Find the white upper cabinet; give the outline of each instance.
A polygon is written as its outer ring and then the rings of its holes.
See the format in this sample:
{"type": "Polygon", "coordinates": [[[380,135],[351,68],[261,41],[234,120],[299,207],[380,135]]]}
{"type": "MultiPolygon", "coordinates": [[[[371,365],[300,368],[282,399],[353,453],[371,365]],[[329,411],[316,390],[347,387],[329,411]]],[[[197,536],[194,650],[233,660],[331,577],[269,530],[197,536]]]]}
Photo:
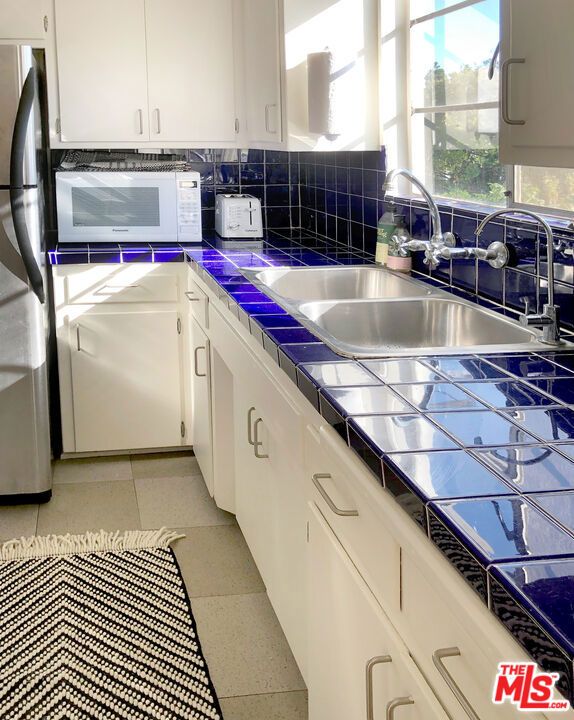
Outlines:
{"type": "Polygon", "coordinates": [[[244,96],[246,131],[245,135],[250,144],[265,146],[278,146],[282,140],[282,124],[280,70],[280,0],[244,0],[242,18],[244,70],[244,96]]]}
{"type": "Polygon", "coordinates": [[[62,142],[96,142],[101,141],[140,142],[148,139],[148,104],[146,66],[145,17],[143,0],[122,0],[121,4],[114,0],[55,0],[61,138],[62,142]]]}
{"type": "Polygon", "coordinates": [[[235,142],[235,112],[233,22],[231,0],[122,0],[121,4],[113,0],[55,0],[60,132],[61,143],[123,143],[123,147],[154,146],[182,146],[214,144],[225,145],[235,142]]]}
{"type": "Polygon", "coordinates": [[[235,141],[235,105],[232,0],[145,0],[149,101],[150,140],[230,142],[235,141]]]}
{"type": "Polygon", "coordinates": [[[5,40],[44,40],[47,34],[48,22],[47,12],[48,6],[48,0],[3,0],[0,4],[0,39],[5,40]]]}
{"type": "Polygon", "coordinates": [[[570,0],[553,0],[547,3],[536,0],[501,0],[502,41],[501,50],[501,90],[500,159],[503,163],[541,166],[574,167],[574,137],[571,120],[574,115],[574,93],[572,89],[571,77],[574,64],[574,44],[571,37],[574,24],[574,3],[570,0]]]}

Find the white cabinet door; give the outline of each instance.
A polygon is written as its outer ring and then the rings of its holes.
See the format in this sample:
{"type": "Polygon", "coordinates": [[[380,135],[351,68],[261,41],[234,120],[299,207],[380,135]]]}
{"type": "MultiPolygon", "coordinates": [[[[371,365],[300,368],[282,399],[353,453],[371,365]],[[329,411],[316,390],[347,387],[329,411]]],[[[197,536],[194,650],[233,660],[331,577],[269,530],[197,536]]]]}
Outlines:
{"type": "Polygon", "coordinates": [[[210,495],[213,496],[213,472],[211,410],[210,369],[210,347],[209,340],[197,322],[190,316],[190,324],[192,375],[191,389],[192,397],[193,449],[210,495]]]}
{"type": "Polygon", "coordinates": [[[44,40],[46,36],[46,28],[44,19],[47,15],[48,0],[18,0],[14,2],[4,0],[0,5],[0,39],[39,39],[44,40]]]}
{"type": "Polygon", "coordinates": [[[135,313],[94,313],[82,315],[70,325],[72,390],[76,452],[120,450],[177,446],[182,443],[181,432],[182,412],[180,370],[180,346],[178,330],[178,315],[176,311],[135,313]]]}
{"type": "Polygon", "coordinates": [[[150,140],[156,140],[226,142],[235,141],[235,117],[233,32],[231,0],[145,0],[148,64],[150,140]]]}
{"type": "Polygon", "coordinates": [[[110,141],[140,142],[148,139],[147,94],[144,0],[55,0],[56,28],[61,133],[61,141],[110,141]]]}
{"type": "Polygon", "coordinates": [[[446,720],[446,715],[419,672],[372,594],[361,578],[323,517],[314,504],[309,504],[309,678],[309,720],[386,720],[446,720]]]}
{"type": "Polygon", "coordinates": [[[574,24],[574,3],[570,0],[553,0],[547,3],[536,0],[502,0],[502,11],[500,157],[502,163],[545,166],[574,167],[574,142],[570,120],[574,114],[574,93],[572,89],[571,74],[574,63],[574,44],[571,37],[574,24]]]}
{"type": "Polygon", "coordinates": [[[244,96],[248,141],[257,144],[280,143],[282,139],[280,77],[279,49],[279,0],[244,0],[243,13],[244,79],[244,96]]]}

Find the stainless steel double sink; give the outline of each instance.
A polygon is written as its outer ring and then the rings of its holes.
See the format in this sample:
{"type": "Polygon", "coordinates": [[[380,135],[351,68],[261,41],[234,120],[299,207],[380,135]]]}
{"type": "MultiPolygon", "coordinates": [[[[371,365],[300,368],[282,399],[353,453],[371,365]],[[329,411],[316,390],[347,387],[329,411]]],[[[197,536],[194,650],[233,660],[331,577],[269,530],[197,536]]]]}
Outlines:
{"type": "MultiPolygon", "coordinates": [[[[539,341],[540,332],[520,325],[512,320],[415,279],[375,266],[366,265],[292,268],[241,269],[242,274],[255,286],[270,297],[337,353],[344,356],[358,358],[458,354],[456,353],[529,352],[551,349],[539,341]]],[[[574,347],[570,342],[561,348],[574,347]]]]}

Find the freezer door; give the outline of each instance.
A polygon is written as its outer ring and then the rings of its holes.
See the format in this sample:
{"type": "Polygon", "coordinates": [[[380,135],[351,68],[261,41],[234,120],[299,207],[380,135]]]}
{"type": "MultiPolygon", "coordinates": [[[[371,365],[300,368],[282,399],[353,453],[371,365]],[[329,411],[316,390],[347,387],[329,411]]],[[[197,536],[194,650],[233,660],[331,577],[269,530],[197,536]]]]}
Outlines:
{"type": "MultiPolygon", "coordinates": [[[[51,487],[51,470],[49,436],[49,418],[46,373],[46,347],[43,309],[36,295],[29,290],[25,268],[17,248],[11,214],[9,192],[1,189],[0,194],[0,459],[0,504],[6,501],[7,496],[19,496],[47,494],[51,487]]],[[[37,200],[37,190],[25,190],[24,203],[32,242],[37,248],[39,228],[37,200]]]]}

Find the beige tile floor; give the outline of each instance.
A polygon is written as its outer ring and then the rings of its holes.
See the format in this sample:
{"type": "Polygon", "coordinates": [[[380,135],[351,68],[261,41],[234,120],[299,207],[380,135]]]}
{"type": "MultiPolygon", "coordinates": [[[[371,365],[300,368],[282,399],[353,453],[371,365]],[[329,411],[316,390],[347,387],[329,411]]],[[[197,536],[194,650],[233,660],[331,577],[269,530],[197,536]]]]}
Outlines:
{"type": "Polygon", "coordinates": [[[203,649],[222,708],[225,720],[305,720],[307,716],[307,696],[305,686],[266,594],[264,585],[234,517],[216,507],[208,493],[195,458],[191,454],[171,454],[60,461],[54,464],[54,486],[52,502],[40,506],[0,507],[0,541],[22,536],[84,532],[90,530],[152,529],[164,526],[180,530],[187,536],[173,545],[188,590],[203,649]]]}

